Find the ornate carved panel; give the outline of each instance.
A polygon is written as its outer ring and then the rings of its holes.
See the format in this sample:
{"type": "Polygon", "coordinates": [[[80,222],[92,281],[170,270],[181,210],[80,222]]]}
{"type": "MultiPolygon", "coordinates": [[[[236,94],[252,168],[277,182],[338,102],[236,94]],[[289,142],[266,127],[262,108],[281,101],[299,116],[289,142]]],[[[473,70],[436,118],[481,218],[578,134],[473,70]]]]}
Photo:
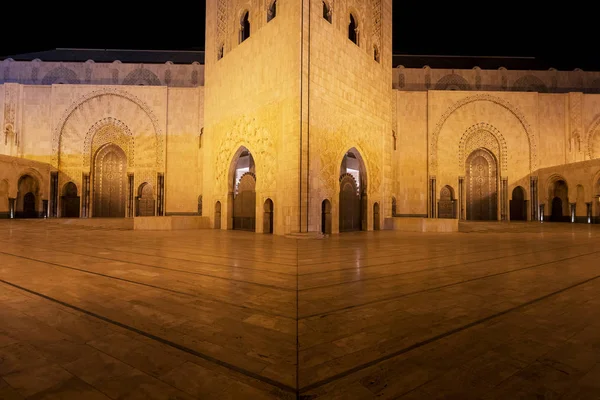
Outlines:
{"type": "Polygon", "coordinates": [[[19,100],[19,84],[5,83],[4,86],[4,124],[3,131],[5,138],[5,145],[12,141],[17,146],[19,142],[17,127],[17,107],[19,100]]]}
{"type": "Polygon", "coordinates": [[[94,191],[93,196],[94,210],[93,217],[125,217],[126,200],[127,190],[127,169],[126,156],[123,150],[114,144],[110,144],[100,149],[97,153],[94,162],[94,191]]]}
{"type": "Polygon", "coordinates": [[[382,54],[382,42],[383,44],[382,35],[382,5],[381,0],[372,0],[372,13],[373,45],[379,49],[380,54],[382,54]]]}
{"type": "Polygon", "coordinates": [[[473,151],[467,160],[467,220],[497,220],[497,168],[496,161],[491,153],[485,150],[481,149],[473,151]]]}
{"type": "Polygon", "coordinates": [[[571,139],[569,144],[570,146],[570,151],[580,152],[582,150],[581,145],[582,138],[583,132],[582,112],[583,106],[583,93],[569,93],[569,103],[570,125],[570,129],[571,139]]]}

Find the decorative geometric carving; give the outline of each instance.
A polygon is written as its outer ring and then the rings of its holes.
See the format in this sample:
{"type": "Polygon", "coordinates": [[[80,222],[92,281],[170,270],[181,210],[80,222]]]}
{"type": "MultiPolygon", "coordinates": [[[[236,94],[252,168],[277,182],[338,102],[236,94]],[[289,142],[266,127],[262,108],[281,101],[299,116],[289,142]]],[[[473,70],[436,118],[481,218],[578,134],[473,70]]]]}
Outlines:
{"type": "Polygon", "coordinates": [[[355,176],[349,173],[344,173],[340,175],[339,180],[340,184],[343,185],[343,182],[350,181],[351,181],[352,186],[356,189],[356,196],[360,195],[360,192],[361,188],[357,181],[356,180],[355,176]]]}
{"type": "Polygon", "coordinates": [[[112,95],[124,98],[132,102],[143,111],[148,117],[153,127],[154,131],[147,134],[154,136],[155,140],[156,164],[156,168],[160,171],[164,171],[164,135],[156,117],[151,109],[145,103],[135,96],[128,92],[117,88],[105,88],[93,91],[81,97],[73,102],[66,110],[53,131],[52,145],[53,155],[52,161],[54,166],[58,167],[59,163],[61,139],[64,127],[68,119],[77,109],[90,100],[103,96],[112,95]]]}
{"type": "Polygon", "coordinates": [[[228,20],[227,0],[217,0],[217,11],[216,15],[217,19],[216,23],[215,46],[216,50],[221,46],[223,46],[223,54],[225,51],[225,44],[227,36],[228,28],[227,29],[228,24],[227,20],[228,20]]]}
{"type": "Polygon", "coordinates": [[[85,63],[86,67],[85,68],[85,83],[90,85],[92,77],[92,72],[94,65],[95,64],[93,60],[87,60],[85,63]]]}
{"type": "Polygon", "coordinates": [[[170,85],[172,77],[172,74],[170,69],[167,69],[165,72],[164,80],[166,85],[170,85]]]}
{"type": "Polygon", "coordinates": [[[382,49],[382,45],[383,41],[382,36],[382,5],[381,0],[372,0],[372,19],[373,39],[372,37],[373,44],[378,50],[381,55],[382,49]]]}
{"type": "Polygon", "coordinates": [[[476,90],[481,90],[481,68],[477,67],[473,67],[476,72],[475,86],[476,90]]]}
{"type": "Polygon", "coordinates": [[[79,84],[80,80],[78,79],[77,75],[74,71],[62,66],[60,66],[53,69],[46,74],[42,79],[41,84],[44,85],[51,85],[57,83],[79,84]]]}
{"type": "Polygon", "coordinates": [[[435,86],[435,90],[471,90],[469,83],[462,77],[456,74],[451,74],[445,76],[438,81],[435,86]]]}
{"type": "Polygon", "coordinates": [[[472,96],[466,97],[460,100],[448,108],[436,125],[431,134],[431,139],[429,147],[429,167],[430,173],[435,173],[437,170],[438,137],[447,119],[458,109],[468,104],[478,101],[487,101],[498,105],[504,108],[515,116],[521,124],[527,135],[529,143],[530,157],[530,171],[537,169],[537,141],[528,122],[518,108],[514,106],[506,100],[487,94],[477,94],[472,96]]]}
{"type": "Polygon", "coordinates": [[[19,139],[16,127],[16,111],[19,100],[19,84],[7,83],[4,86],[4,124],[3,131],[5,135],[5,144],[8,144],[9,139],[14,140],[15,145],[18,145],[19,139]]]}
{"type": "Polygon", "coordinates": [[[198,84],[198,75],[199,75],[197,70],[193,70],[191,74],[191,82],[193,86],[197,86],[198,84]]]}
{"type": "Polygon", "coordinates": [[[582,119],[583,105],[583,93],[569,93],[569,101],[570,127],[571,139],[569,142],[570,151],[581,151],[581,140],[583,125],[582,119]]]}
{"type": "Polygon", "coordinates": [[[534,92],[547,93],[549,88],[544,84],[542,80],[532,75],[527,75],[520,78],[514,82],[512,89],[514,91],[534,92]]]}
{"type": "Polygon", "coordinates": [[[215,174],[217,187],[224,191],[227,190],[228,173],[233,156],[237,149],[243,146],[250,151],[255,161],[256,174],[262,178],[258,181],[262,190],[266,190],[274,187],[277,168],[276,161],[276,147],[271,134],[257,123],[256,119],[243,116],[236,122],[232,128],[227,130],[221,140],[216,157],[215,174]]]}
{"type": "Polygon", "coordinates": [[[245,172],[240,178],[235,188],[235,196],[241,192],[246,191],[254,191],[256,186],[257,179],[255,174],[251,172],[245,172]]]}
{"type": "Polygon", "coordinates": [[[492,125],[485,123],[479,123],[470,127],[463,135],[459,143],[459,168],[462,172],[465,168],[465,163],[467,156],[477,149],[484,148],[494,155],[500,161],[501,167],[501,173],[506,173],[508,161],[506,141],[500,132],[492,125]]]}
{"type": "Polygon", "coordinates": [[[161,86],[160,79],[151,71],[145,68],[141,67],[131,72],[125,77],[123,81],[123,85],[140,85],[157,86],[161,86]]]}
{"type": "Polygon", "coordinates": [[[431,70],[429,66],[424,66],[423,68],[425,71],[425,85],[426,89],[430,89],[431,85],[431,70]]]}
{"type": "Polygon", "coordinates": [[[88,131],[85,137],[83,153],[83,166],[84,170],[88,170],[91,164],[91,159],[99,148],[108,143],[113,143],[119,146],[127,155],[128,166],[133,167],[135,164],[135,147],[134,136],[127,126],[121,121],[115,118],[109,117],[95,123],[88,131]]]}
{"type": "Polygon", "coordinates": [[[588,157],[592,159],[600,158],[600,115],[597,115],[593,121],[587,131],[587,136],[586,140],[588,157]]]}

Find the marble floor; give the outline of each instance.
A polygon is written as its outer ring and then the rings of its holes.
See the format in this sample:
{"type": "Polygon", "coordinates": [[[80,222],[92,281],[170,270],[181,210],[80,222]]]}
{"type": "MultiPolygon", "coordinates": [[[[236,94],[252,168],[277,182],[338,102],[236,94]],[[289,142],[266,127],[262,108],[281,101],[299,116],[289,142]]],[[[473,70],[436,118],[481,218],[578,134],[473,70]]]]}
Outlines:
{"type": "Polygon", "coordinates": [[[600,399],[600,225],[548,223],[462,223],[460,233],[427,234],[386,231],[337,235],[321,240],[301,240],[242,232],[208,230],[164,232],[145,232],[121,229],[116,225],[62,225],[42,220],[0,220],[0,399],[372,399],[600,399]]]}

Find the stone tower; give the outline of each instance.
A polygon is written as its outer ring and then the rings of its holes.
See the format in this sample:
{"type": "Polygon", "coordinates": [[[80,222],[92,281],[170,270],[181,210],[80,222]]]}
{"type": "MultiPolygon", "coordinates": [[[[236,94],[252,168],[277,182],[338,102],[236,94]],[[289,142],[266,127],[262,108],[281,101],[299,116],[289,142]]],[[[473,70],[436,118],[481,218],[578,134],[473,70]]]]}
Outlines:
{"type": "Polygon", "coordinates": [[[326,231],[335,233],[339,230],[340,182],[350,172],[355,173],[359,193],[361,229],[377,229],[384,214],[383,199],[389,173],[392,142],[391,0],[207,0],[206,24],[204,163],[204,205],[215,226],[225,229],[250,227],[244,221],[249,209],[254,209],[254,225],[257,232],[273,230],[277,234],[326,231]],[[239,199],[254,190],[253,200],[242,205],[239,199]],[[345,157],[351,149],[350,160],[345,157]]]}

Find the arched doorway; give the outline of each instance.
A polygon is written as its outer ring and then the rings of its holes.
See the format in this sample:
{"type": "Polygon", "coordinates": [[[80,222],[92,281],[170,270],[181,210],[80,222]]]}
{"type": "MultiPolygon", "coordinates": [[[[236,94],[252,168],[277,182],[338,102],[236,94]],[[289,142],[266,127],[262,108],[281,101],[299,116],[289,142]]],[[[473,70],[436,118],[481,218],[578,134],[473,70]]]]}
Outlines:
{"type": "Polygon", "coordinates": [[[321,232],[324,234],[331,234],[332,230],[331,202],[327,199],[322,201],[321,228],[321,232]]]}
{"type": "Polygon", "coordinates": [[[481,148],[472,152],[467,159],[466,165],[467,187],[467,220],[498,220],[497,197],[498,171],[496,159],[492,153],[485,149],[481,148]]]}
{"type": "Polygon", "coordinates": [[[221,229],[221,202],[219,201],[217,201],[215,205],[214,218],[214,228],[217,229],[221,229]]]}
{"type": "Polygon", "coordinates": [[[568,187],[566,181],[562,179],[558,179],[549,186],[549,202],[551,205],[551,212],[549,220],[553,222],[570,222],[570,214],[568,194],[568,187]]]}
{"type": "Polygon", "coordinates": [[[561,198],[559,197],[554,197],[552,201],[552,207],[550,221],[555,222],[562,222],[563,218],[563,203],[561,198]]]}
{"type": "Polygon", "coordinates": [[[440,194],[440,198],[438,204],[438,218],[442,218],[451,219],[456,218],[456,202],[454,194],[454,190],[451,186],[447,185],[441,189],[440,194]]]}
{"type": "Polygon", "coordinates": [[[510,221],[523,221],[527,220],[527,209],[525,201],[525,190],[520,186],[518,186],[513,189],[512,195],[512,199],[510,201],[510,221]]]}
{"type": "Polygon", "coordinates": [[[137,206],[137,216],[143,217],[146,216],[155,216],[155,202],[153,194],[153,188],[151,184],[146,182],[142,183],[138,189],[137,206]]]}
{"type": "Polygon", "coordinates": [[[15,217],[20,218],[35,218],[39,217],[37,210],[37,205],[39,194],[39,183],[37,179],[30,175],[23,175],[18,182],[18,191],[16,205],[15,217]]]}
{"type": "Polygon", "coordinates": [[[366,188],[366,177],[364,163],[358,151],[353,148],[348,151],[344,156],[341,164],[340,175],[339,214],[339,231],[344,232],[366,230],[367,203],[366,188]]]}
{"type": "Polygon", "coordinates": [[[380,210],[379,203],[375,202],[373,206],[373,230],[380,230],[380,210]]]}
{"type": "Polygon", "coordinates": [[[234,160],[235,166],[235,171],[233,179],[233,222],[232,227],[236,230],[255,231],[256,215],[256,184],[255,165],[252,153],[243,147],[236,160],[234,160]]]}
{"type": "Polygon", "coordinates": [[[108,144],[98,150],[94,158],[93,183],[93,217],[125,217],[127,193],[127,165],[125,152],[119,147],[113,144],[108,144]]]}
{"type": "Polygon", "coordinates": [[[273,203],[271,199],[267,199],[264,204],[264,209],[263,228],[263,232],[268,234],[272,234],[273,232],[273,225],[274,221],[273,218],[274,208],[273,203]]]}
{"type": "Polygon", "coordinates": [[[79,218],[80,214],[80,198],[78,194],[77,186],[72,182],[68,182],[63,189],[63,194],[61,200],[62,207],[61,212],[61,217],[68,218],[79,218]]]}

